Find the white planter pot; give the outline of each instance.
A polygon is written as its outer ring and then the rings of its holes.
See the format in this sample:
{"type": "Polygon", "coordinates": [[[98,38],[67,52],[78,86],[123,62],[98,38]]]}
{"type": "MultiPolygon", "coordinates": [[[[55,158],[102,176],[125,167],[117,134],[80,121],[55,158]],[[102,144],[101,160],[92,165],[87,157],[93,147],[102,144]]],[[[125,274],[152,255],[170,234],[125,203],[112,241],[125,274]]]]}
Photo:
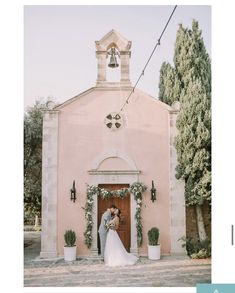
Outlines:
{"type": "Polygon", "coordinates": [[[153,246],[148,245],[148,258],[151,260],[158,260],[160,259],[161,251],[160,252],[161,248],[160,250],[161,245],[157,245],[153,246]]]}
{"type": "Polygon", "coordinates": [[[68,247],[64,246],[64,260],[67,261],[72,261],[76,260],[76,246],[70,247],[68,247]]]}

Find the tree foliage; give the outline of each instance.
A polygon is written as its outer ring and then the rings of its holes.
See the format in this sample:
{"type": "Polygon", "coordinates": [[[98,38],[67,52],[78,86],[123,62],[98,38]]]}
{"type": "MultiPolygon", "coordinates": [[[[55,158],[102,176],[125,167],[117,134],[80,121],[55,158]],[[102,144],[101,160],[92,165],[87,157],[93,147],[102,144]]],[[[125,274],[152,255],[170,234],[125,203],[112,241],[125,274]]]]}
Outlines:
{"type": "Polygon", "coordinates": [[[159,100],[169,105],[170,105],[175,101],[179,100],[180,89],[180,85],[175,72],[175,68],[170,65],[170,63],[164,62],[163,63],[160,70],[159,94],[159,100]]]}
{"type": "Polygon", "coordinates": [[[175,69],[180,86],[180,95],[179,99],[181,103],[181,110],[177,118],[177,122],[178,134],[176,138],[176,147],[178,156],[177,177],[185,179],[185,191],[186,203],[189,205],[201,205],[206,201],[211,201],[211,63],[203,41],[202,34],[197,21],[193,21],[192,25],[192,29],[184,28],[180,25],[177,34],[174,59],[175,69]]]}
{"type": "Polygon", "coordinates": [[[188,87],[190,81],[196,81],[197,79],[201,81],[201,85],[204,89],[206,93],[211,93],[211,64],[209,56],[206,50],[202,36],[202,32],[199,28],[198,22],[193,19],[192,25],[192,29],[184,28],[181,24],[179,27],[176,38],[174,57],[174,63],[176,75],[178,80],[180,84],[180,92],[181,92],[188,87]]]}
{"type": "Polygon", "coordinates": [[[200,80],[190,81],[187,88],[181,96],[181,110],[178,116],[177,123],[177,127],[179,132],[176,138],[176,146],[179,164],[177,167],[177,178],[183,178],[185,181],[185,192],[186,202],[188,205],[203,204],[205,200],[210,201],[211,195],[211,134],[210,123],[211,119],[210,104],[210,99],[204,91],[200,80]]]}
{"type": "Polygon", "coordinates": [[[42,165],[42,132],[43,112],[46,108],[46,104],[39,101],[36,101],[33,107],[28,108],[24,116],[24,209],[26,214],[36,215],[40,216],[41,210],[41,183],[42,171],[41,173],[42,165]]]}
{"type": "Polygon", "coordinates": [[[160,100],[171,105],[174,101],[179,100],[181,104],[181,109],[176,124],[178,131],[175,143],[179,163],[176,169],[176,178],[185,180],[185,196],[187,205],[201,205],[206,201],[210,202],[211,198],[211,63],[203,41],[202,34],[197,21],[193,20],[191,29],[179,25],[176,38],[174,56],[174,64],[173,68],[169,63],[163,62],[160,73],[159,96],[160,100]]]}

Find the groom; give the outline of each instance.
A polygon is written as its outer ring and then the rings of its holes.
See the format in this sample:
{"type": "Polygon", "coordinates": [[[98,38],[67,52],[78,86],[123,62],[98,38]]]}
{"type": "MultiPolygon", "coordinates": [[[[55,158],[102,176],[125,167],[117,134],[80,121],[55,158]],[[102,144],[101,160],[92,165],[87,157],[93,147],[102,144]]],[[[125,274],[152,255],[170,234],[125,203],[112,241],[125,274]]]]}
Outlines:
{"type": "Polygon", "coordinates": [[[103,214],[101,220],[98,232],[99,232],[100,240],[101,254],[102,260],[104,257],[104,252],[106,241],[107,234],[108,230],[106,226],[107,223],[111,218],[117,208],[113,203],[103,214]]]}

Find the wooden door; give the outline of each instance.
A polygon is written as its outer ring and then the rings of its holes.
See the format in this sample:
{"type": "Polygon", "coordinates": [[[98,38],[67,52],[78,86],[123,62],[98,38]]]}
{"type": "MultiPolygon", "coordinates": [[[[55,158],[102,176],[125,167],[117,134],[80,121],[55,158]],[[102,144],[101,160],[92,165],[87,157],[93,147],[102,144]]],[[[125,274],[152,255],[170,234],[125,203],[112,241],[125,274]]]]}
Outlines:
{"type": "MultiPolygon", "coordinates": [[[[113,197],[106,199],[98,198],[98,227],[99,227],[102,215],[112,203],[116,206],[121,209],[121,215],[119,228],[117,231],[121,240],[125,247],[128,252],[130,251],[130,195],[127,195],[124,199],[113,197]]],[[[127,184],[100,184],[99,187],[104,188],[108,190],[115,190],[129,187],[129,185],[127,184]]],[[[100,252],[100,247],[99,236],[98,239],[98,244],[99,254],[100,252]]]]}

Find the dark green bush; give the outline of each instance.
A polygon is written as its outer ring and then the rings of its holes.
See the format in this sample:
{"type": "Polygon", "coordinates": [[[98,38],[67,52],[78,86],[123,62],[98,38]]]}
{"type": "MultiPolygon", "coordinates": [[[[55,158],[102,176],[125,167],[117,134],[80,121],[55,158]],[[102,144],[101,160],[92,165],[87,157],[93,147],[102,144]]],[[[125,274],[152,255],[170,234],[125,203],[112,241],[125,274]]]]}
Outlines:
{"type": "Polygon", "coordinates": [[[158,245],[159,233],[159,229],[155,227],[151,228],[148,232],[148,235],[149,245],[154,246],[158,245]]]}
{"type": "Polygon", "coordinates": [[[67,230],[64,235],[64,238],[66,245],[64,245],[70,247],[75,246],[76,239],[76,235],[74,231],[70,230],[67,230]]]}
{"type": "Polygon", "coordinates": [[[190,237],[183,237],[178,240],[183,241],[182,247],[186,247],[187,253],[191,258],[206,258],[211,256],[211,241],[208,239],[205,240],[201,242],[199,241],[201,240],[197,239],[190,237]]]}

